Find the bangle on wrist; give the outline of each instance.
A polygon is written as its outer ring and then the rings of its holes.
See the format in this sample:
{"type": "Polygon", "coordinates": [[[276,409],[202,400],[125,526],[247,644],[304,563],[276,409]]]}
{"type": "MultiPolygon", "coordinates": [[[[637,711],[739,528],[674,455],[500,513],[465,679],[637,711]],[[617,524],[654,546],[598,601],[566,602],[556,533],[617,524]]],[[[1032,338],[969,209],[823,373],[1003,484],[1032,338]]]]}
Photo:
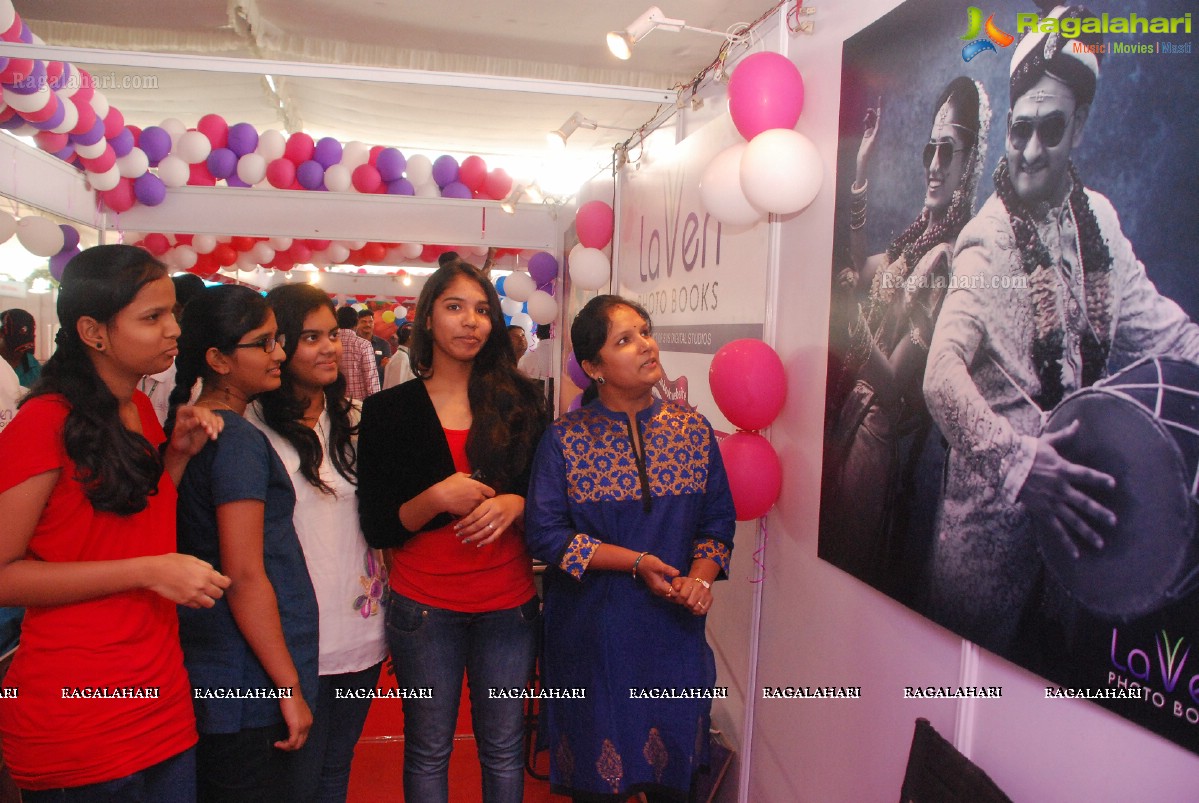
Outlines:
{"type": "Polygon", "coordinates": [[[641,552],[636,558],[633,563],[632,570],[632,577],[636,580],[638,577],[638,568],[641,561],[645,556],[649,554],[648,552],[641,552]]]}
{"type": "Polygon", "coordinates": [[[711,586],[711,582],[699,577],[694,576],[690,578],[698,583],[702,585],[705,589],[710,590],[711,586]]]}

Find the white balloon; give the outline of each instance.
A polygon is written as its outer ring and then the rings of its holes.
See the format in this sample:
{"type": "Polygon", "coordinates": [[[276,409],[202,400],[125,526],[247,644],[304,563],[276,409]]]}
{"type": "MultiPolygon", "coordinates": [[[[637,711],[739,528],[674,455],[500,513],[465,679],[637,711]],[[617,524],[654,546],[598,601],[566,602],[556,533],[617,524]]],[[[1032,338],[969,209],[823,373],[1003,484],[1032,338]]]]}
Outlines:
{"type": "Polygon", "coordinates": [[[237,165],[237,174],[239,179],[247,184],[254,185],[260,183],[265,178],[266,160],[261,154],[255,152],[245,154],[239,158],[237,165]]]}
{"type": "Polygon", "coordinates": [[[75,105],[67,99],[67,96],[60,92],[59,95],[62,102],[64,113],[64,118],[61,123],[50,130],[54,133],[63,134],[69,133],[75,128],[79,121],[78,114],[78,109],[75,105]]]}
{"type": "Polygon", "coordinates": [[[558,305],[556,300],[543,290],[536,290],[528,297],[528,315],[536,324],[547,324],[556,320],[558,313],[558,305]]]}
{"type": "Polygon", "coordinates": [[[422,154],[416,154],[409,157],[406,164],[405,175],[414,186],[419,186],[431,182],[432,178],[432,163],[428,158],[422,154]]]}
{"type": "Polygon", "coordinates": [[[400,251],[404,258],[409,259],[415,259],[419,257],[423,251],[423,245],[419,243],[405,243],[400,246],[400,251]]]}
{"type": "Polygon", "coordinates": [[[351,241],[343,240],[338,242],[340,242],[352,251],[359,250],[365,247],[368,241],[355,240],[351,241]]]}
{"type": "Polygon", "coordinates": [[[791,129],[770,129],[759,134],[748,144],[741,160],[740,181],[742,189],[750,203],[764,210],[778,214],[787,214],[800,211],[809,205],[819,192],[823,179],[823,167],[817,147],[805,136],[791,129]]]}
{"type": "Polygon", "coordinates": [[[9,106],[19,112],[26,113],[41,111],[50,101],[50,92],[48,85],[44,84],[30,94],[21,94],[6,87],[2,89],[3,100],[9,106]]]}
{"type": "Polygon", "coordinates": [[[366,144],[359,141],[351,141],[343,145],[342,156],[340,163],[344,165],[351,171],[356,167],[369,161],[369,156],[370,148],[366,144]]]}
{"type": "Polygon", "coordinates": [[[106,96],[100,90],[94,90],[90,103],[98,119],[103,120],[107,117],[110,109],[110,105],[106,96]]]}
{"type": "Polygon", "coordinates": [[[500,298],[501,309],[504,314],[510,317],[522,312],[524,302],[518,301],[505,296],[500,298]]]}
{"type": "Polygon", "coordinates": [[[177,144],[179,140],[187,131],[186,125],[181,121],[176,118],[166,118],[158,126],[163,129],[170,135],[173,147],[177,144]]]}
{"type": "Polygon", "coordinates": [[[519,271],[514,271],[505,278],[504,289],[504,296],[522,302],[527,301],[537,288],[535,282],[527,272],[519,271]]]}
{"type": "Polygon", "coordinates": [[[87,178],[93,189],[100,191],[105,191],[113,189],[120,183],[120,173],[115,163],[110,169],[102,173],[98,173],[86,171],[87,178]]]}
{"type": "Polygon", "coordinates": [[[7,31],[15,22],[16,16],[16,12],[11,2],[0,2],[0,30],[7,31]]]}
{"type": "Polygon", "coordinates": [[[574,285],[580,289],[591,291],[598,290],[608,285],[611,277],[611,265],[604,253],[598,249],[585,247],[581,248],[577,247],[570,252],[568,262],[569,274],[574,285]]]}
{"type": "Polygon", "coordinates": [[[102,155],[108,146],[107,142],[102,136],[97,142],[89,144],[75,144],[75,153],[83,158],[93,159],[102,155]]]}
{"type": "Polygon", "coordinates": [[[531,331],[534,328],[535,324],[533,320],[527,313],[522,312],[518,312],[511,316],[511,324],[519,326],[527,331],[531,331]]]}
{"type": "Polygon", "coordinates": [[[177,266],[182,270],[186,270],[194,266],[197,262],[197,251],[191,246],[185,245],[181,245],[173,249],[174,259],[177,266]]]}
{"type": "Polygon", "coordinates": [[[253,254],[252,248],[250,251],[239,253],[235,266],[239,274],[246,272],[253,272],[257,267],[257,263],[253,254]]]}
{"type": "Polygon", "coordinates": [[[327,168],[324,174],[324,182],[327,189],[332,192],[346,192],[350,189],[352,181],[352,171],[340,162],[327,168]]]}
{"type": "Polygon", "coordinates": [[[268,162],[283,157],[286,147],[286,140],[280,131],[273,129],[267,129],[260,134],[255,152],[268,162]]]}
{"type": "Polygon", "coordinates": [[[12,214],[6,211],[0,210],[0,244],[8,241],[17,232],[17,220],[12,214]]]}
{"type": "Polygon", "coordinates": [[[215,248],[217,244],[216,237],[210,234],[198,234],[193,237],[192,243],[192,247],[197,254],[207,254],[212,252],[215,248]]]}
{"type": "Polygon", "coordinates": [[[294,242],[293,238],[287,237],[276,236],[268,239],[271,247],[278,251],[284,251],[290,248],[294,242]]]}
{"type": "Polygon", "coordinates": [[[266,264],[275,258],[277,252],[266,242],[258,242],[248,251],[253,257],[258,264],[266,264]]]}
{"type": "Polygon", "coordinates": [[[198,131],[187,131],[180,137],[179,141],[172,151],[190,165],[205,161],[211,152],[211,143],[207,136],[198,131]]]}
{"type": "Polygon", "coordinates": [[[332,264],[342,264],[349,256],[349,249],[338,243],[332,243],[326,251],[326,255],[332,264]]]}
{"type": "Polygon", "coordinates": [[[167,187],[182,187],[186,185],[190,177],[190,167],[183,159],[173,154],[170,154],[162,159],[157,168],[158,176],[167,187]]]}
{"type": "Polygon", "coordinates": [[[137,178],[146,173],[149,168],[148,156],[140,148],[134,147],[124,156],[117,158],[116,163],[121,176],[127,178],[137,178]]]}
{"type": "Polygon", "coordinates": [[[415,186],[415,197],[441,197],[440,189],[433,180],[426,183],[415,186]]]}
{"type": "Polygon", "coordinates": [[[469,246],[469,253],[475,256],[486,256],[489,250],[488,246],[469,246]]]}
{"type": "Polygon", "coordinates": [[[700,183],[700,197],[704,208],[717,220],[728,225],[749,225],[763,218],[763,212],[750,203],[742,189],[741,166],[747,143],[742,142],[725,149],[715,156],[702,173],[700,183]]]}
{"type": "Polygon", "coordinates": [[[16,227],[16,235],[21,245],[28,251],[36,256],[47,257],[53,256],[62,250],[65,244],[63,231],[58,224],[46,218],[39,216],[29,216],[19,220],[16,227]]]}

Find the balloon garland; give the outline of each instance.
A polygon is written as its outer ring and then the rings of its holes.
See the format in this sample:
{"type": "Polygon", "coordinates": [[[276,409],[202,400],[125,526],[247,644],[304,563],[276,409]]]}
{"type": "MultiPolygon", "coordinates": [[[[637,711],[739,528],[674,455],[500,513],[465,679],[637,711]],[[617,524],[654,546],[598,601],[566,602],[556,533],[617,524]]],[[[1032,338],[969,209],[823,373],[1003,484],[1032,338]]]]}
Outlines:
{"type": "MultiPolygon", "coordinates": [[[[286,136],[273,128],[260,132],[246,122],[230,124],[218,114],[205,114],[191,130],[174,117],[143,129],[126,124],[121,111],[110,104],[87,71],[67,62],[0,57],[0,127],[33,138],[37,147],[83,170],[103,205],[115,213],[125,212],[136,204],[155,206],[165,202],[171,188],[187,186],[272,187],[277,189],[500,200],[510,193],[513,181],[503,169],[488,169],[481,156],[468,156],[461,162],[446,154],[433,161],[420,154],[406,156],[396,148],[324,138],[317,141],[302,131],[286,136]]],[[[42,44],[7,0],[0,0],[0,41],[42,44]]]]}

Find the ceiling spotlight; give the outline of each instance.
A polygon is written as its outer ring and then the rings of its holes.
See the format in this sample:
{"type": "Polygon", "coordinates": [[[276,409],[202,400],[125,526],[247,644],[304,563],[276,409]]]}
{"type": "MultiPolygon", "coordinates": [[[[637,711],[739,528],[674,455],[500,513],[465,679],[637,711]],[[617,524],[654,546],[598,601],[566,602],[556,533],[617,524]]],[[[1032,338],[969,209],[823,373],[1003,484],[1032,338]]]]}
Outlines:
{"type": "Polygon", "coordinates": [[[728,39],[729,35],[725,32],[689,26],[683,20],[667,18],[658,7],[652,6],[623,31],[612,31],[607,34],[607,43],[610,50],[618,59],[626,60],[630,58],[632,47],[649,33],[658,28],[678,32],[685,30],[711,34],[728,39]]]}
{"type": "Polygon", "coordinates": [[[569,137],[580,128],[594,130],[598,128],[597,122],[583,116],[580,112],[576,111],[557,129],[547,134],[547,141],[552,147],[560,149],[565,148],[569,137]]]}
{"type": "Polygon", "coordinates": [[[515,185],[508,195],[500,203],[501,209],[508,214],[514,214],[518,203],[523,199],[535,204],[539,204],[545,201],[544,193],[535,182],[527,185],[523,184],[515,185]]]}

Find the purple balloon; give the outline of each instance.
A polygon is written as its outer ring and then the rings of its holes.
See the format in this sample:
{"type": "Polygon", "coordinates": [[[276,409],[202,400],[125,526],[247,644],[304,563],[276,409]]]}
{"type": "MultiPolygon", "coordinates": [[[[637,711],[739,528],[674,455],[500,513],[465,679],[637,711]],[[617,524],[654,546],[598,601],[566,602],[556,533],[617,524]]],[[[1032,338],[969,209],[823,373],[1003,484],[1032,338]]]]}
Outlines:
{"type": "Polygon", "coordinates": [[[308,190],[319,190],[323,183],[325,168],[317,158],[303,162],[296,170],[296,179],[301,186],[308,190]]]}
{"type": "Polygon", "coordinates": [[[66,224],[59,224],[64,236],[64,245],[60,252],[65,251],[72,251],[78,246],[80,239],[79,233],[73,226],[66,224]]]}
{"type": "Polygon", "coordinates": [[[31,30],[23,20],[19,36],[20,41],[27,44],[33,44],[33,35],[31,30]]]}
{"type": "Polygon", "coordinates": [[[581,408],[582,404],[582,393],[573,398],[568,407],[568,412],[572,412],[577,410],[581,408]]]}
{"type": "MultiPolygon", "coordinates": [[[[97,116],[96,120],[89,130],[81,134],[71,134],[70,138],[72,142],[82,145],[90,145],[98,143],[103,139],[104,133],[104,122],[97,116]]],[[[168,133],[168,153],[170,145],[168,133]]]]}
{"type": "Polygon", "coordinates": [[[6,120],[0,121],[0,128],[8,130],[15,130],[20,128],[25,125],[24,119],[19,114],[15,114],[6,120]]]}
{"type": "Polygon", "coordinates": [[[558,261],[548,252],[541,251],[531,257],[528,263],[528,271],[538,287],[553,281],[558,276],[558,261]]]}
{"type": "Polygon", "coordinates": [[[573,349],[568,356],[567,365],[567,372],[571,380],[577,387],[585,389],[592,381],[590,377],[584,372],[576,358],[573,349]]]}
{"type": "Polygon", "coordinates": [[[62,123],[65,118],[65,103],[70,101],[62,101],[52,94],[53,102],[57,103],[56,109],[47,120],[39,122],[31,123],[31,125],[40,130],[48,130],[56,127],[62,123]]]}
{"type": "Polygon", "coordinates": [[[447,184],[442,188],[441,195],[446,198],[469,199],[473,197],[471,190],[459,181],[454,181],[447,184]]]}
{"type": "Polygon", "coordinates": [[[226,179],[236,171],[238,158],[234,152],[228,148],[218,148],[211,151],[207,160],[207,166],[210,173],[217,179],[226,179]]]}
{"type": "Polygon", "coordinates": [[[406,159],[397,148],[385,148],[377,155],[375,166],[384,182],[388,183],[402,177],[403,172],[406,167],[406,159]]]}
{"type": "Polygon", "coordinates": [[[228,187],[233,187],[247,188],[253,186],[239,179],[236,172],[229,175],[225,180],[228,187]]]}
{"type": "Polygon", "coordinates": [[[139,202],[147,206],[156,206],[166,199],[166,186],[160,178],[150,172],[146,172],[134,180],[134,193],[139,202]]]}
{"type": "Polygon", "coordinates": [[[411,182],[404,178],[399,178],[387,182],[386,189],[387,194],[411,196],[414,196],[415,190],[411,182]]]}
{"type": "Polygon", "coordinates": [[[312,158],[322,169],[322,175],[324,170],[341,161],[343,150],[341,143],[333,137],[323,137],[315,144],[312,158]]]}
{"type": "Polygon", "coordinates": [[[142,132],[138,144],[145,153],[149,161],[150,166],[155,166],[169,154],[172,144],[170,134],[160,127],[156,126],[148,126],[142,132]]]}
{"type": "Polygon", "coordinates": [[[61,160],[69,162],[74,158],[75,154],[74,145],[69,144],[61,150],[54,153],[53,155],[61,160]]]}
{"type": "Polygon", "coordinates": [[[69,251],[63,251],[50,257],[49,262],[49,270],[53,278],[57,281],[61,281],[63,273],[68,262],[76,255],[81,252],[77,247],[69,251]]]}
{"type": "Polygon", "coordinates": [[[39,59],[35,59],[30,73],[20,81],[5,85],[5,87],[14,93],[24,95],[29,95],[37,92],[39,88],[47,83],[45,63],[39,59]]]}
{"type": "Polygon", "coordinates": [[[258,143],[258,133],[252,124],[241,122],[229,127],[227,135],[227,148],[233,152],[239,158],[255,150],[258,143]]]}
{"type": "Polygon", "coordinates": [[[134,140],[132,132],[127,127],[123,127],[120,133],[108,141],[113,149],[115,154],[118,158],[126,155],[131,151],[134,146],[134,140]]]}
{"type": "Polygon", "coordinates": [[[439,187],[444,188],[449,184],[457,181],[459,173],[459,166],[456,160],[452,156],[446,155],[442,155],[437,158],[433,164],[432,171],[432,177],[439,187]]]}

